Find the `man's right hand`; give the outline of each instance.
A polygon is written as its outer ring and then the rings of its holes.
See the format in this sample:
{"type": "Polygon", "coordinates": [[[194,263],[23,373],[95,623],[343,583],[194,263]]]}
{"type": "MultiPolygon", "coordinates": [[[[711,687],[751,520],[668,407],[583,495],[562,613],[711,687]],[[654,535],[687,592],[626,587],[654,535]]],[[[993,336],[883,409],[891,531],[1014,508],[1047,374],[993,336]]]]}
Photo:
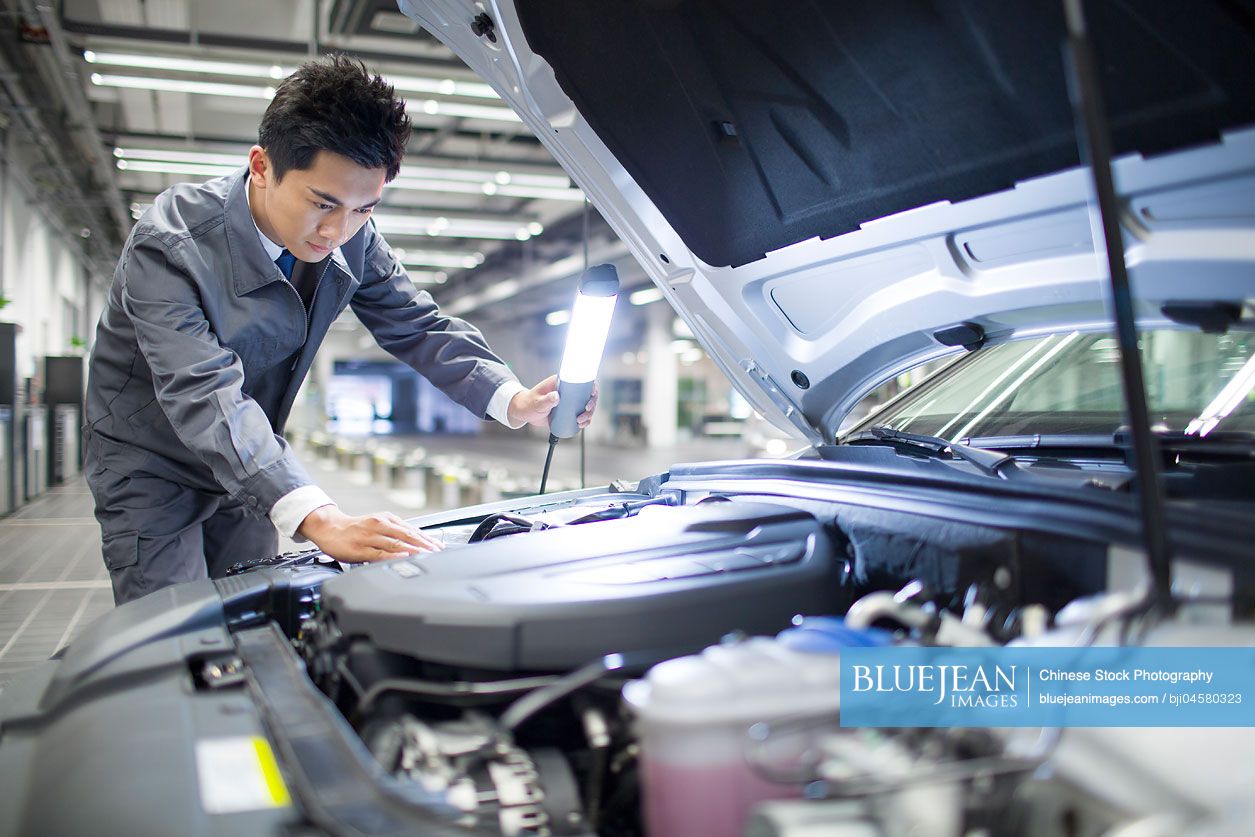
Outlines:
{"type": "Polygon", "coordinates": [[[417,552],[442,550],[442,544],[407,524],[395,514],[385,512],[362,516],[351,516],[341,512],[336,505],[327,505],[314,510],[301,523],[298,533],[311,541],[330,557],[349,563],[381,561],[402,558],[417,552]]]}

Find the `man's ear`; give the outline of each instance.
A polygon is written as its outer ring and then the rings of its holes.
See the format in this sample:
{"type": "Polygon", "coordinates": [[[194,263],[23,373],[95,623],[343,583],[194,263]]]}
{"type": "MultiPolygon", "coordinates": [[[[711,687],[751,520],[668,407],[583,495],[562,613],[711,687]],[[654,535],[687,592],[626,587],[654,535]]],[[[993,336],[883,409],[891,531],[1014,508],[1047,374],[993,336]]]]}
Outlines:
{"type": "Polygon", "coordinates": [[[266,188],[275,183],[272,166],[267,153],[260,145],[254,145],[249,149],[248,163],[250,179],[257,188],[266,188]]]}

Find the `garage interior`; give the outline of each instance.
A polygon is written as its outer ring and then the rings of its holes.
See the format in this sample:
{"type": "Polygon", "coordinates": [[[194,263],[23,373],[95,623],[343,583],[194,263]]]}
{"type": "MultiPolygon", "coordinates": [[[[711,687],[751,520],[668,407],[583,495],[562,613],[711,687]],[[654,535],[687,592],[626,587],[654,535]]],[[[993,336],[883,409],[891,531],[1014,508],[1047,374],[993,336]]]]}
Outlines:
{"type": "MultiPolygon", "coordinates": [[[[515,114],[447,49],[386,0],[284,0],[266,4],[180,0],[76,0],[55,4],[6,1],[0,43],[0,419],[0,544],[0,684],[63,647],[112,603],[90,496],[78,472],[84,366],[120,248],[133,224],[160,191],[177,182],[206,180],[242,166],[275,82],[311,56],[339,50],[358,56],[404,93],[414,128],[401,176],[387,189],[375,219],[418,286],[431,292],[443,310],[472,321],[528,385],[556,372],[575,283],[587,263],[613,263],[624,289],[602,368],[601,402],[584,446],[566,445],[556,455],[550,490],[636,478],[676,461],[781,454],[798,445],[751,414],[603,220],[515,114]]],[[[535,490],[546,448],[540,432],[513,433],[470,416],[377,347],[348,310],[326,339],[289,424],[289,437],[346,512],[361,514],[385,509],[405,515],[535,490]]]]}

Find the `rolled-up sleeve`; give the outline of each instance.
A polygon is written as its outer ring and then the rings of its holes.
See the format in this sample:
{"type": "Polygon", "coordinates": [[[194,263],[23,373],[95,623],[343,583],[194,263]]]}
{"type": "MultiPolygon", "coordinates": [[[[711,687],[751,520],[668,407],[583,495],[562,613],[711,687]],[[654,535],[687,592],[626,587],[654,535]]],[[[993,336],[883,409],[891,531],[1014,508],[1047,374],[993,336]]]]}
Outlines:
{"type": "Polygon", "coordinates": [[[312,481],[283,439],[275,434],[262,408],[242,391],[244,375],[239,356],[219,343],[201,305],[198,290],[179,261],[177,250],[150,236],[133,241],[123,275],[122,308],[133,324],[138,347],[151,371],[157,401],[181,442],[211,469],[218,484],[255,514],[265,516],[279,498],[312,481]]]}
{"type": "Polygon", "coordinates": [[[364,278],[351,301],[354,312],[382,348],[420,373],[454,400],[478,416],[487,418],[490,401],[504,383],[518,381],[504,363],[488,346],[481,333],[466,321],[442,313],[430,294],[415,287],[383,238],[374,232],[373,227],[367,231],[364,278]]]}

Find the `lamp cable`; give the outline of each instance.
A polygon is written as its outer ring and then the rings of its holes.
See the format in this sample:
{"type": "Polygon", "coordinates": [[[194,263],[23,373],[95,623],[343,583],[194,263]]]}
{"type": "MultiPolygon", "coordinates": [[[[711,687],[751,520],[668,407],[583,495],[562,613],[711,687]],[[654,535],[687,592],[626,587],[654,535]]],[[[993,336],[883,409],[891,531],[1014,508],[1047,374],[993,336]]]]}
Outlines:
{"type": "Polygon", "coordinates": [[[547,480],[555,448],[558,441],[558,437],[551,434],[549,437],[548,449],[542,473],[539,491],[538,493],[543,495],[546,491],[547,480]]]}

